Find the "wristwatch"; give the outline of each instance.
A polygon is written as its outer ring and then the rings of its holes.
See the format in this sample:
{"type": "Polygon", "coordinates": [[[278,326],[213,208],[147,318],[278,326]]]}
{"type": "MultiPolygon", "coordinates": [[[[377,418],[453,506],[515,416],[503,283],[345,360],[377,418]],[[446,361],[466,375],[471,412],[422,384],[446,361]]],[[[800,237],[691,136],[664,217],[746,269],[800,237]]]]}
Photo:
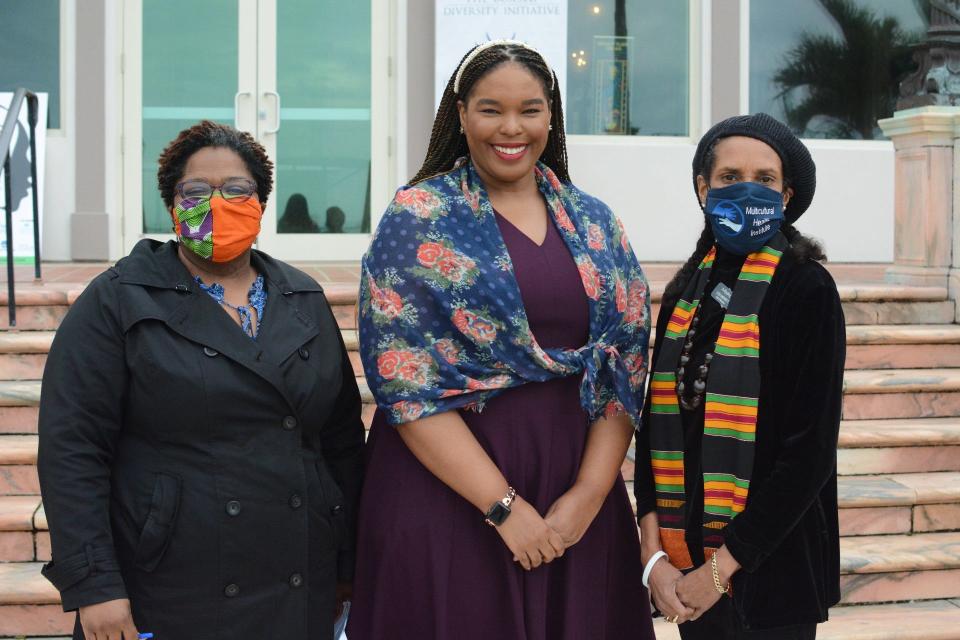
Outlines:
{"type": "Polygon", "coordinates": [[[494,503],[486,513],[483,520],[489,525],[494,527],[499,526],[507,519],[511,512],[511,505],[516,496],[516,490],[512,487],[508,487],[506,495],[500,500],[494,503]]]}

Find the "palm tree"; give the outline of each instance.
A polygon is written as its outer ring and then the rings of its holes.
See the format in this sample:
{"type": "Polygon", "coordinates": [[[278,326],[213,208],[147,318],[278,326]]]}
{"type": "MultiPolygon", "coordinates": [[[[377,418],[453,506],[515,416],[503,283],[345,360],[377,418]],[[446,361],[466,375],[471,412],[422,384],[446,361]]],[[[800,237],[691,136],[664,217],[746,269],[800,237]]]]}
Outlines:
{"type": "Polygon", "coordinates": [[[903,30],[895,18],[878,16],[869,8],[858,6],[851,0],[817,0],[840,30],[842,37],[838,39],[831,35],[804,33],[796,46],[786,56],[786,64],[774,74],[773,82],[780,90],[776,97],[782,101],[788,124],[802,136],[871,139],[879,135],[877,120],[892,114],[898,95],[899,83],[914,67],[910,45],[923,37],[903,30]]]}

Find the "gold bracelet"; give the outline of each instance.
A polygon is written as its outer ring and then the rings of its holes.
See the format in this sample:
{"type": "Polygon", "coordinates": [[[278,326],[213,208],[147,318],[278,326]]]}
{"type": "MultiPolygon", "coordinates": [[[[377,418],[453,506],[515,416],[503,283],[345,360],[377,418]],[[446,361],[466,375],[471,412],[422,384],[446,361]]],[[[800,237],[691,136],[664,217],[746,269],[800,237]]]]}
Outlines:
{"type": "Polygon", "coordinates": [[[721,586],[718,567],[717,556],[717,552],[715,552],[712,557],[711,562],[711,566],[714,583],[716,590],[721,594],[728,594],[730,589],[730,584],[728,583],[725,587],[721,586]]]}

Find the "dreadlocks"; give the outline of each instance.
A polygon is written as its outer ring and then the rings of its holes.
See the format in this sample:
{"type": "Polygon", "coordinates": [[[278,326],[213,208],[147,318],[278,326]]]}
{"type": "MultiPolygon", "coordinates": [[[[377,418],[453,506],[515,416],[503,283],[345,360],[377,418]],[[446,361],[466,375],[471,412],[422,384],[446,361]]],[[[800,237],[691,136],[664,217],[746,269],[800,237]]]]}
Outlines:
{"type": "MultiPolygon", "coordinates": [[[[539,53],[520,44],[495,44],[476,55],[462,71],[457,93],[453,89],[457,74],[456,69],[447,84],[434,123],[426,157],[420,169],[409,183],[414,184],[433,176],[451,170],[458,158],[469,154],[466,138],[460,132],[460,123],[457,103],[461,100],[467,103],[472,88],[479,79],[503,63],[512,62],[520,64],[534,75],[540,82],[550,102],[552,129],[549,133],[547,144],[540,158],[542,162],[552,169],[562,182],[570,182],[567,164],[567,155],[560,90],[552,71],[539,53]]],[[[461,59],[458,69],[473,50],[472,48],[461,59]]]]}

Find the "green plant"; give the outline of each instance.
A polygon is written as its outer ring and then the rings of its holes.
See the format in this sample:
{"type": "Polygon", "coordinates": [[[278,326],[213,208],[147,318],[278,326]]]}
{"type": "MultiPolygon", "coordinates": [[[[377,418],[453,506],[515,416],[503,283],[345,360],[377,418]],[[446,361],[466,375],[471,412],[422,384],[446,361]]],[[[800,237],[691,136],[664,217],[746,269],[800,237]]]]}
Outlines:
{"type": "MultiPolygon", "coordinates": [[[[786,54],[785,64],[774,74],[773,81],[779,90],[776,97],[782,101],[788,124],[800,135],[811,137],[870,139],[880,136],[876,120],[892,115],[899,92],[899,83],[914,67],[910,45],[919,41],[923,36],[903,30],[896,18],[877,15],[874,11],[851,0],[816,0],[830,16],[841,33],[841,37],[817,33],[804,33],[795,47],[786,54]]],[[[924,2],[919,0],[918,11],[924,2]]]]}

